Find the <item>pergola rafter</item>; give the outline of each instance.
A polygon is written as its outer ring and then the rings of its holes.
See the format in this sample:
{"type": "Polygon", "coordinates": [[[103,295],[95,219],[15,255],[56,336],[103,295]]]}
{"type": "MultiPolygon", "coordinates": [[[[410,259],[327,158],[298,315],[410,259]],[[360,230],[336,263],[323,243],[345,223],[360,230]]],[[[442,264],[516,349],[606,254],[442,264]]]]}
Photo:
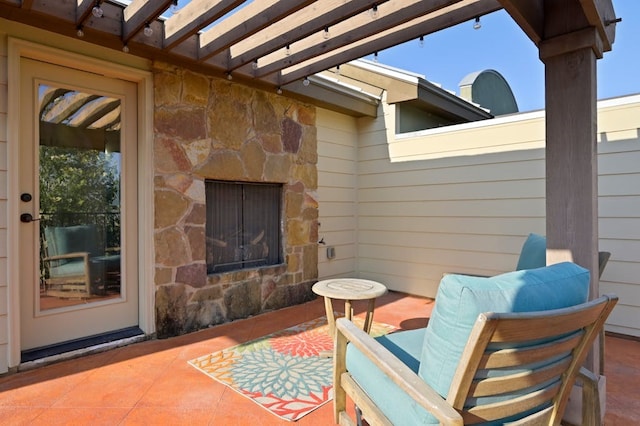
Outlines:
{"type": "Polygon", "coordinates": [[[405,41],[414,39],[466,21],[468,15],[479,15],[488,13],[501,9],[497,1],[487,1],[480,3],[473,1],[462,1],[451,6],[411,20],[381,31],[376,31],[367,37],[343,45],[326,53],[317,53],[313,56],[309,55],[303,56],[302,61],[298,60],[283,68],[279,68],[277,76],[273,76],[275,70],[264,77],[274,84],[286,85],[291,82],[350,61],[354,58],[365,56],[371,53],[369,49],[373,46],[378,46],[380,50],[392,47],[405,41]],[[454,8],[458,14],[450,13],[454,8]]]}
{"type": "Polygon", "coordinates": [[[259,31],[295,12],[315,2],[315,0],[280,0],[276,2],[253,2],[238,10],[216,25],[208,29],[200,35],[200,44],[198,52],[198,59],[204,60],[229,48],[240,41],[251,37],[259,31]]]}
{"type": "Polygon", "coordinates": [[[222,68],[226,68],[230,71],[292,44],[339,22],[345,17],[371,9],[378,2],[375,0],[367,0],[356,2],[346,2],[342,0],[318,0],[312,8],[304,8],[286,17],[279,22],[270,26],[250,39],[243,40],[231,47],[229,51],[218,56],[209,62],[222,68]]]}
{"type": "MultiPolygon", "coordinates": [[[[100,96],[86,93],[76,92],[73,95],[64,97],[58,102],[53,105],[42,117],[42,120],[53,123],[60,123],[68,119],[91,102],[98,98],[100,96]]],[[[45,107],[46,105],[41,104],[41,108],[45,107]]],[[[47,101],[46,97],[43,101],[47,101]]]]}
{"type": "Polygon", "coordinates": [[[402,25],[416,16],[422,16],[437,11],[443,7],[457,2],[449,0],[436,0],[427,2],[422,0],[390,0],[377,7],[380,15],[378,18],[372,18],[368,11],[361,12],[348,20],[344,20],[331,27],[327,25],[319,31],[291,46],[294,51],[289,55],[281,51],[260,60],[255,76],[259,78],[274,73],[315,57],[357,42],[373,35],[402,25]],[[267,62],[263,67],[262,62],[267,62]],[[328,36],[324,36],[326,30],[328,36]]]}
{"type": "Polygon", "coordinates": [[[244,0],[193,0],[181,9],[180,13],[170,17],[165,23],[164,28],[165,35],[163,43],[163,49],[169,50],[211,23],[220,18],[242,4],[244,0]]]}
{"type": "MultiPolygon", "coordinates": [[[[545,17],[558,6],[542,0],[350,0],[276,0],[268,1],[226,0],[192,0],[172,15],[167,10],[174,4],[174,0],[134,0],[127,4],[114,0],[83,0],[54,2],[43,0],[0,0],[0,16],[67,35],[80,34],[87,41],[116,49],[120,48],[140,56],[172,62],[221,76],[230,74],[258,85],[283,86],[318,72],[504,8],[537,46],[545,42],[545,17]],[[103,18],[95,17],[91,12],[97,6],[104,10],[103,18]],[[368,14],[375,7],[380,17],[374,19],[368,14]],[[325,29],[329,30],[328,37],[323,37],[325,29]],[[154,31],[143,31],[147,25],[154,31]]],[[[610,0],[571,0],[577,21],[596,28],[598,57],[611,48],[615,30],[615,17],[610,0]]]]}
{"type": "Polygon", "coordinates": [[[125,44],[146,25],[148,25],[165,11],[171,5],[173,0],[158,0],[154,1],[142,0],[134,0],[123,10],[123,17],[122,40],[125,44]]]}

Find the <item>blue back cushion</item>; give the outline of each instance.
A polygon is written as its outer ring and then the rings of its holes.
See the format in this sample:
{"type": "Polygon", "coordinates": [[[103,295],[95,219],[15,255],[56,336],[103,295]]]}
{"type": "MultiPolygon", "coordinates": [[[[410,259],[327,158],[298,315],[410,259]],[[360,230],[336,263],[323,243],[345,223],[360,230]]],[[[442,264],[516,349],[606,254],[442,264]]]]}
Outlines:
{"type": "Polygon", "coordinates": [[[530,233],[523,245],[517,265],[515,270],[532,269],[546,266],[546,237],[544,236],[530,233]]]}
{"type": "Polygon", "coordinates": [[[45,229],[45,237],[47,240],[49,251],[49,255],[59,255],[77,252],[87,252],[92,256],[97,256],[101,254],[98,245],[98,232],[97,227],[93,224],[80,225],[65,227],[49,227],[45,229]]]}
{"type": "Polygon", "coordinates": [[[588,299],[590,275],[588,270],[570,262],[566,262],[537,269],[516,271],[488,278],[453,274],[443,277],[436,296],[436,302],[425,335],[418,374],[442,396],[446,397],[449,391],[449,387],[472,328],[479,314],[486,312],[522,312],[541,311],[562,308],[583,303],[588,299]]]}

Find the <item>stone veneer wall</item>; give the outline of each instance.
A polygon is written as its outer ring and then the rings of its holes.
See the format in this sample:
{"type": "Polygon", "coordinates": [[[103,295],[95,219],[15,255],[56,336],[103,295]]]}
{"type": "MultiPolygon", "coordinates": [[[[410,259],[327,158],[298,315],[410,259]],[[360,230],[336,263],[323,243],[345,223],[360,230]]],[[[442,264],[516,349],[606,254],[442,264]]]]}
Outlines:
{"type": "Polygon", "coordinates": [[[154,82],[155,245],[156,325],[158,337],[174,336],[209,326],[312,300],[311,286],[317,279],[318,204],[317,199],[317,146],[314,108],[287,98],[222,79],[212,78],[162,63],[155,63],[154,82]],[[256,182],[284,183],[283,238],[285,264],[212,275],[207,275],[205,236],[205,179],[256,182]]]}

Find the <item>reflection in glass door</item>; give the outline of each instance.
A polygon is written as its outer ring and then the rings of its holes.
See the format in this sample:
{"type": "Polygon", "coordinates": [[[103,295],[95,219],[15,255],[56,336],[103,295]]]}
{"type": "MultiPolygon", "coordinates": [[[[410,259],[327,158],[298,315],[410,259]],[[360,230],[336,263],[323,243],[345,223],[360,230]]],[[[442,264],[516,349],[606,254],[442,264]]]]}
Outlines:
{"type": "Polygon", "coordinates": [[[39,305],[41,311],[120,298],[121,294],[121,203],[120,199],[121,169],[121,100],[61,87],[39,84],[37,88],[39,103],[39,184],[40,248],[40,284],[39,305]]]}

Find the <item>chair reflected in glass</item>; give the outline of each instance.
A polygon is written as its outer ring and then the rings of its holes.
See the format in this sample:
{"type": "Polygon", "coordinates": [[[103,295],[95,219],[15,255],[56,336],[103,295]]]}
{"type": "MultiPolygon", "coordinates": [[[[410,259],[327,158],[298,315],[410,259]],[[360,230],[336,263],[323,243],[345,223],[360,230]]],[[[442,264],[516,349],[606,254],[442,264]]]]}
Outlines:
{"type": "Polygon", "coordinates": [[[50,226],[44,228],[44,255],[43,259],[44,279],[44,295],[61,298],[88,298],[95,295],[106,295],[108,291],[120,293],[120,259],[119,248],[111,249],[105,248],[96,225],[92,224],[70,226],[50,226]]]}

